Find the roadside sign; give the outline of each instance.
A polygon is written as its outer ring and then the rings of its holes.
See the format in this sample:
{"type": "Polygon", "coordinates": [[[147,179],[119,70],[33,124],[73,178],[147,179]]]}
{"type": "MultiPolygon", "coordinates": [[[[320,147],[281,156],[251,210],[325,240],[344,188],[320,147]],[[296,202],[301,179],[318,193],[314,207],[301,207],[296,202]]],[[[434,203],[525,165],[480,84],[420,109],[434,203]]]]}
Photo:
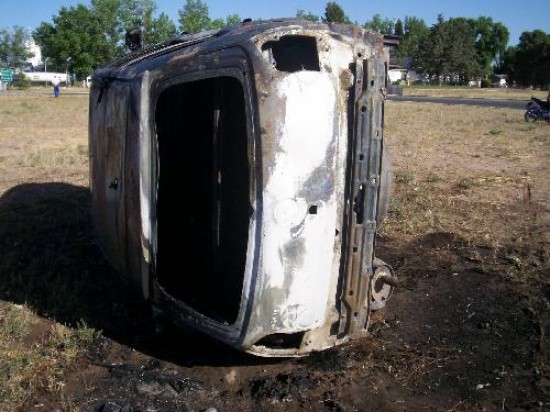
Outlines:
{"type": "Polygon", "coordinates": [[[2,82],[9,83],[13,82],[13,70],[8,68],[0,68],[0,73],[2,82]]]}

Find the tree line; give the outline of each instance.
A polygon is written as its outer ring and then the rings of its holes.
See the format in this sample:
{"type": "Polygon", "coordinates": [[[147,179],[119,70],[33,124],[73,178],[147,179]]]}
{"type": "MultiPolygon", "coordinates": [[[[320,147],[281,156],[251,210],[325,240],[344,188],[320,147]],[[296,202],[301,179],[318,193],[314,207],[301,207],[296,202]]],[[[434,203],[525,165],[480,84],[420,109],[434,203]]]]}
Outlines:
{"type": "MultiPolygon", "coordinates": [[[[126,32],[133,30],[140,33],[140,46],[146,46],[160,42],[180,33],[194,33],[205,30],[214,29],[241,22],[241,17],[237,14],[228,15],[225,19],[210,17],[208,4],[201,0],[186,0],[178,12],[177,24],[164,13],[157,14],[157,7],[154,0],[91,0],[90,6],[79,5],[70,7],[62,7],[50,22],[42,22],[31,34],[17,26],[12,29],[0,29],[0,64],[19,68],[30,56],[23,43],[31,36],[41,48],[43,57],[48,59],[50,68],[64,69],[70,60],[70,71],[83,78],[90,74],[95,68],[123,55],[130,50],[131,45],[126,42],[126,32]]],[[[445,19],[442,15],[438,15],[436,23],[429,27],[424,20],[413,16],[407,16],[403,19],[389,19],[375,14],[361,26],[385,34],[397,35],[399,39],[397,54],[402,63],[409,61],[412,67],[439,83],[442,79],[450,79],[462,84],[474,79],[486,78],[495,71],[508,75],[510,80],[521,86],[547,87],[550,83],[550,35],[540,30],[522,33],[517,46],[507,47],[510,32],[502,23],[493,21],[491,17],[445,19]]],[[[338,2],[327,2],[323,16],[304,10],[297,10],[296,17],[308,20],[360,25],[357,21],[352,22],[338,2]]]]}

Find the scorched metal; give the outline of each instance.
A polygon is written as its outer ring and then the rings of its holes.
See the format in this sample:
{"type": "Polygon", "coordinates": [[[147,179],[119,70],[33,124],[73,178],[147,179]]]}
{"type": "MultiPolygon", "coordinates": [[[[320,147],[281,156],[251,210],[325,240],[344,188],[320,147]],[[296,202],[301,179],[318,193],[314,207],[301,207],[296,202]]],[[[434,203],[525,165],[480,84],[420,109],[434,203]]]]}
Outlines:
{"type": "Polygon", "coordinates": [[[93,219],[100,245],[112,263],[152,305],[175,321],[200,330],[236,348],[261,356],[298,356],[337,345],[367,332],[371,312],[382,307],[392,291],[392,269],[374,256],[375,233],[387,209],[391,183],[391,168],[383,137],[383,109],[388,57],[381,36],[353,26],[291,20],[248,22],[222,30],[179,36],[159,45],[135,52],[94,72],[90,101],[90,166],[93,219]]]}

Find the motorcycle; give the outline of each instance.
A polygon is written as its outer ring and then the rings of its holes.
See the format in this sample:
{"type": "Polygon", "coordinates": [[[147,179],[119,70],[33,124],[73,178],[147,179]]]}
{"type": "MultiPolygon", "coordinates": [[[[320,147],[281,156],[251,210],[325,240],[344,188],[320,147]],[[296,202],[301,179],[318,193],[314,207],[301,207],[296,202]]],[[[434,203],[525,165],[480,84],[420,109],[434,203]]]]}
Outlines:
{"type": "Polygon", "coordinates": [[[525,121],[530,122],[535,122],[539,120],[545,120],[550,122],[550,115],[549,102],[537,98],[532,96],[530,100],[526,105],[526,111],[524,115],[525,121]]]}
{"type": "Polygon", "coordinates": [[[531,96],[530,100],[527,104],[527,109],[534,107],[539,107],[543,109],[544,110],[549,110],[549,105],[548,101],[545,101],[537,98],[533,96],[531,96]]]}

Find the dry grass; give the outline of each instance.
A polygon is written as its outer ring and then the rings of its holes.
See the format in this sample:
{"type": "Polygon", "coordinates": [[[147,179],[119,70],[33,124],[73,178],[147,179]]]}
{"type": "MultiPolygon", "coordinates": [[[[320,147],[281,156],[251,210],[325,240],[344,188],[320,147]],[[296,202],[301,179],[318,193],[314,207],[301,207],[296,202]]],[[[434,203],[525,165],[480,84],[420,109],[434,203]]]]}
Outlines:
{"type": "MultiPolygon", "coordinates": [[[[87,350],[100,332],[86,325],[106,324],[117,313],[119,319],[129,320],[140,316],[125,316],[122,300],[108,295],[113,289],[103,277],[108,271],[90,250],[87,206],[88,168],[87,145],[88,100],[86,96],[64,94],[55,100],[47,90],[0,95],[0,235],[0,245],[5,253],[0,268],[0,410],[24,410],[39,405],[44,397],[59,410],[77,409],[66,389],[68,373],[75,368],[81,353],[87,350]],[[71,184],[28,204],[24,201],[17,202],[17,210],[12,210],[14,192],[23,197],[26,183],[57,183],[71,184]]],[[[405,243],[418,236],[434,232],[454,233],[472,245],[469,258],[478,259],[475,253],[488,250],[496,256],[504,256],[517,274],[536,261],[529,257],[541,248],[550,249],[550,191],[547,177],[550,173],[550,125],[546,123],[526,124],[519,110],[395,102],[388,101],[386,108],[386,139],[394,155],[395,191],[387,220],[382,229],[382,235],[405,243]]]]}
{"type": "Polygon", "coordinates": [[[34,397],[37,392],[49,394],[60,400],[64,410],[70,410],[70,403],[64,393],[64,388],[66,384],[66,373],[70,371],[77,356],[85,350],[97,337],[98,333],[84,324],[71,328],[55,322],[51,323],[43,321],[24,305],[9,304],[5,302],[0,302],[0,358],[2,362],[0,366],[0,411],[10,411],[18,409],[25,401],[34,397]]]}
{"type": "MultiPolygon", "coordinates": [[[[49,88],[24,92],[12,91],[0,95],[0,195],[19,185],[34,182],[63,182],[87,186],[88,155],[87,148],[87,97],[65,94],[56,100],[51,96],[49,88]]],[[[0,300],[0,411],[17,410],[38,392],[47,393],[58,399],[64,410],[71,410],[70,401],[64,396],[65,374],[71,368],[76,358],[97,337],[97,332],[82,323],[70,327],[37,315],[27,304],[15,304],[0,300]]],[[[1,215],[2,227],[7,223],[8,215],[4,209],[1,215]]],[[[10,259],[8,251],[3,259],[10,259]]],[[[5,238],[10,233],[1,233],[5,238]]]]}
{"type": "MultiPolygon", "coordinates": [[[[415,274],[450,272],[472,271],[509,286],[513,294],[526,300],[531,318],[537,323],[540,353],[533,369],[548,377],[547,335],[550,304],[548,300],[550,257],[550,134],[549,122],[525,123],[522,110],[515,109],[395,102],[389,101],[386,106],[386,140],[394,156],[395,182],[392,203],[381,233],[397,252],[398,270],[406,282],[414,284],[415,274]],[[444,239],[430,248],[429,256],[407,245],[421,245],[431,239],[444,239]]],[[[408,358],[407,365],[416,364],[416,358],[408,358]]]]}
{"type": "MultiPolygon", "coordinates": [[[[485,273],[504,278],[514,283],[517,293],[529,297],[534,312],[543,324],[549,305],[544,295],[548,289],[548,279],[544,274],[550,260],[550,171],[550,125],[546,122],[528,124],[524,122],[521,110],[390,102],[386,109],[386,139],[394,155],[395,175],[395,192],[387,219],[382,228],[381,234],[404,246],[432,234],[447,234],[460,241],[460,256],[485,273]]],[[[400,271],[414,273],[417,268],[434,266],[445,253],[441,251],[431,262],[422,261],[420,255],[400,256],[405,262],[400,271]]]]}
{"type": "Polygon", "coordinates": [[[486,89],[476,88],[452,87],[432,88],[426,87],[409,87],[404,89],[404,96],[422,96],[445,97],[473,98],[494,99],[519,100],[528,101],[532,95],[541,99],[546,99],[548,92],[539,90],[503,88],[490,88],[486,89]]]}
{"type": "Polygon", "coordinates": [[[483,108],[464,106],[388,102],[386,110],[386,139],[394,154],[397,191],[385,232],[415,234],[436,231],[454,232],[469,239],[485,240],[489,238],[496,242],[501,242],[510,235],[511,215],[506,219],[494,212],[512,205],[517,219],[517,229],[528,230],[528,216],[521,216],[521,208],[534,202],[540,210],[538,220],[549,218],[546,206],[550,201],[550,185],[545,177],[550,173],[550,126],[546,123],[528,124],[524,122],[522,110],[483,108]]]}
{"type": "Polygon", "coordinates": [[[48,89],[35,89],[27,94],[13,91],[0,96],[0,193],[15,185],[27,182],[70,182],[87,186],[87,140],[88,100],[86,95],[64,94],[57,100],[51,96],[48,89]]]}

